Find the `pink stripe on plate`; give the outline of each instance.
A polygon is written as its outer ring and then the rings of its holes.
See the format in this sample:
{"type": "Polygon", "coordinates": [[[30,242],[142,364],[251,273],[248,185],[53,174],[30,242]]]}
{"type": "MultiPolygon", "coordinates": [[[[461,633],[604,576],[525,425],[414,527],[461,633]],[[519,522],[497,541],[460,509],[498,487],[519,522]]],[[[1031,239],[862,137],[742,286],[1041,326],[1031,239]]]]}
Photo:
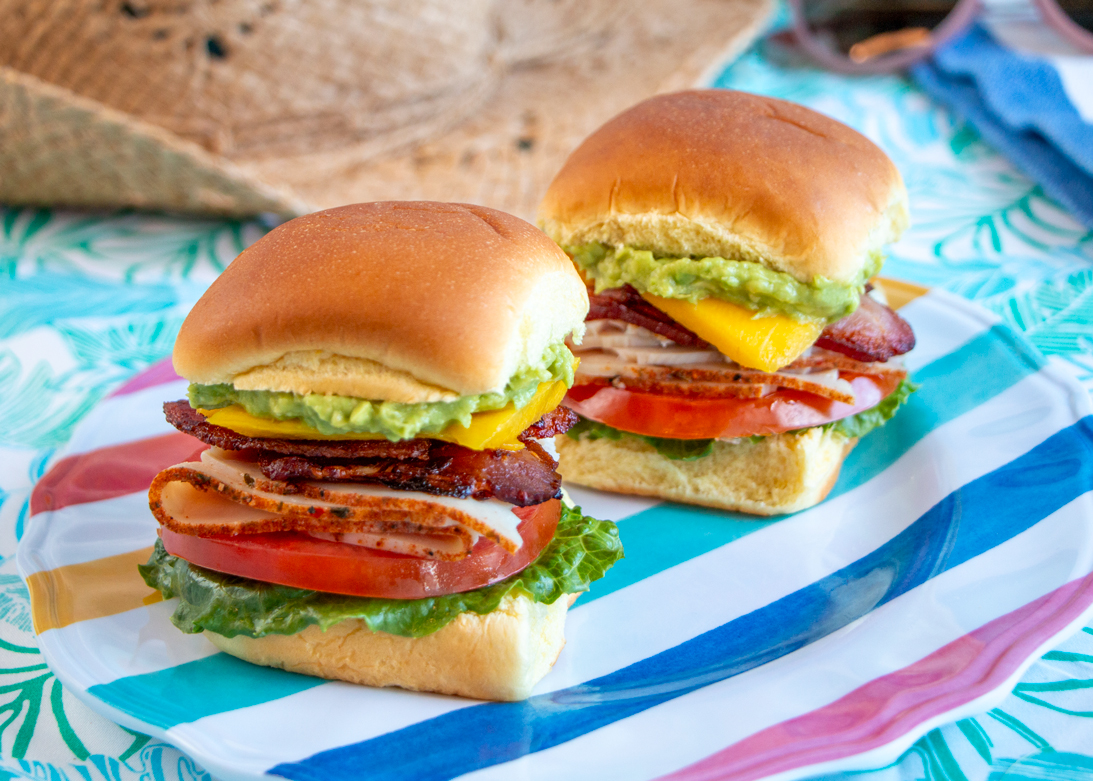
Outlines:
{"type": "Polygon", "coordinates": [[[168,383],[181,379],[174,370],[170,357],[156,363],[133,377],[109,395],[113,397],[136,392],[147,388],[168,383]]]}
{"type": "Polygon", "coordinates": [[[181,462],[194,460],[195,455],[208,446],[189,435],[178,432],[147,439],[138,440],[95,450],[62,459],[36,483],[31,496],[30,515],[56,510],[73,505],[106,500],[133,493],[146,492],[156,475],[164,469],[181,462]]]}
{"type": "Polygon", "coordinates": [[[956,640],[910,666],[871,681],[829,705],[764,730],[687,767],[662,777],[661,781],[712,781],[717,778],[744,781],[850,756],[884,746],[928,720],[955,709],[1002,686],[1042,644],[1078,618],[1090,606],[1093,574],[1068,584],[956,640]]]}

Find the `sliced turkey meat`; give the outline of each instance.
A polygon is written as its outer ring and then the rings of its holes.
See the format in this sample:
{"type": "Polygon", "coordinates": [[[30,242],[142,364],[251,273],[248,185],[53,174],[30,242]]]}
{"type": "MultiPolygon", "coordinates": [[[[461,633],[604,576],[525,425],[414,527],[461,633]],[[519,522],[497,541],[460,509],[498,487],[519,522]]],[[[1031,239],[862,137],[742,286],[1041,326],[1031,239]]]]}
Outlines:
{"type": "Polygon", "coordinates": [[[609,384],[618,388],[691,398],[759,398],[779,389],[798,390],[848,404],[856,403],[854,389],[849,380],[851,374],[906,376],[906,372],[898,358],[885,362],[865,362],[825,348],[812,347],[792,364],[776,372],[768,373],[742,367],[710,346],[700,347],[680,346],[632,323],[614,320],[594,321],[584,344],[573,348],[581,361],[577,370],[577,384],[609,384]]]}
{"type": "Polygon", "coordinates": [[[161,524],[175,531],[202,536],[282,531],[361,534],[385,550],[407,550],[402,535],[421,536],[419,548],[433,550],[435,557],[460,558],[468,553],[480,534],[512,553],[520,548],[519,519],[508,504],[494,500],[476,501],[359,484],[316,481],[289,482],[270,479],[262,474],[256,463],[217,447],[203,452],[200,461],[180,464],[158,474],[149,491],[151,509],[161,524]]]}

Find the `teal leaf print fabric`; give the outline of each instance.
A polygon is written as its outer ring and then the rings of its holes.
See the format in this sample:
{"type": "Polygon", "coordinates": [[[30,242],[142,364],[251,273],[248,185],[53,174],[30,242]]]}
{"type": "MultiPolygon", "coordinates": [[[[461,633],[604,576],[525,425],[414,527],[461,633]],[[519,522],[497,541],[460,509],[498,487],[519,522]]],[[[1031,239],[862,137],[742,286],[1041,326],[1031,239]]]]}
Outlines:
{"type": "Polygon", "coordinates": [[[0,212],[0,710],[0,779],[36,779],[125,781],[151,779],[209,781],[210,775],[174,748],[108,722],[67,693],[42,660],[32,630],[27,590],[15,572],[13,554],[27,518],[30,487],[43,474],[51,454],[69,438],[73,426],[102,398],[135,373],[168,355],[186,312],[236,254],[272,227],[257,221],[206,221],[131,214],[92,215],[3,208],[0,212]]]}

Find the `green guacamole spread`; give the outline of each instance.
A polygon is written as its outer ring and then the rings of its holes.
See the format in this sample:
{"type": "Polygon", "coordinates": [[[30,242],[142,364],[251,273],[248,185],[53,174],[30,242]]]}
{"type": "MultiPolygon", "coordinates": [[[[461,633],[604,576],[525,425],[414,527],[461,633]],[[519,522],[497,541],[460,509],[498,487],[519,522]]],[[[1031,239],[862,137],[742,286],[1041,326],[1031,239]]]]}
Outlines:
{"type": "Polygon", "coordinates": [[[256,390],[239,390],[228,384],[205,385],[190,384],[189,398],[192,408],[215,409],[240,404],[252,416],[280,420],[297,419],[324,434],[377,433],[393,441],[411,439],[423,434],[437,434],[454,421],[468,427],[472,413],[503,408],[511,402],[519,409],[528,403],[542,382],[563,380],[568,387],[572,386],[574,357],[563,342],[549,346],[539,361],[520,368],[512,377],[503,392],[464,396],[449,402],[405,403],[386,401],[373,401],[344,396],[317,394],[300,395],[288,392],[256,390]]]}
{"type": "Polygon", "coordinates": [[[837,283],[820,277],[808,285],[785,273],[776,271],[756,262],[721,258],[657,257],[650,251],[625,246],[617,248],[595,243],[563,248],[595,283],[596,292],[629,284],[640,292],[694,302],[709,297],[725,300],[764,314],[785,314],[800,320],[820,318],[833,322],[853,312],[857,307],[866,281],[880,270],[884,256],[874,252],[854,284],[837,283]]]}

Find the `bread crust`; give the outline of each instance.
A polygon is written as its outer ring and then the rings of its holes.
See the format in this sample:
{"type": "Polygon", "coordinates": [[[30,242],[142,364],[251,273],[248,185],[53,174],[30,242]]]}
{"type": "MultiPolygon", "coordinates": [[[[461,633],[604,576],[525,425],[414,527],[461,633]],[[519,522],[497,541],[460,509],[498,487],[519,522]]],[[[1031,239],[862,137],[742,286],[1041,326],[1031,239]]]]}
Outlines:
{"type": "Polygon", "coordinates": [[[756,442],[745,439],[728,442],[715,442],[712,454],[693,461],[671,460],[658,453],[652,446],[637,438],[576,440],[564,435],[556,437],[560,471],[565,481],[603,490],[647,496],[765,516],[796,512],[812,506],[823,500],[834,486],[845,458],[857,441],[818,427],[802,433],[773,435],[756,442]]]}
{"type": "Polygon", "coordinates": [[[333,386],[363,398],[414,402],[435,399],[446,391],[462,396],[501,390],[520,365],[539,360],[548,346],[580,327],[588,308],[586,289],[565,254],[534,226],[508,214],[481,206],[427,202],[383,202],[351,205],[314,213],[283,223],[238,256],[198,302],[180,329],[173,356],[176,371],[191,381],[206,384],[229,382],[247,372],[253,389],[256,367],[274,367],[265,377],[292,376],[294,392],[332,392],[333,386]],[[315,355],[326,356],[330,373],[306,359],[299,371],[279,360],[288,355],[315,355]],[[362,359],[367,370],[353,385],[353,362],[337,358],[362,359]],[[312,386],[301,385],[310,374],[312,386]]]}
{"type": "Polygon", "coordinates": [[[230,382],[237,390],[277,390],[303,395],[314,393],[383,400],[407,403],[417,403],[455,400],[459,396],[452,391],[422,382],[408,372],[395,370],[374,361],[338,355],[316,350],[288,352],[270,364],[249,369],[233,377],[230,382]]]}
{"type": "Polygon", "coordinates": [[[465,612],[437,632],[417,639],[369,630],[360,619],[343,620],[325,631],[313,625],[294,635],[238,636],[230,638],[206,630],[205,636],[221,650],[249,662],[314,676],[377,687],[395,686],[415,691],[427,691],[486,700],[511,701],[524,700],[552,667],[564,646],[564,616],[576,595],[568,595],[547,606],[523,596],[505,598],[496,610],[483,616],[465,612]]]}
{"type": "Polygon", "coordinates": [[[541,204],[538,219],[540,226],[563,247],[596,242],[616,246],[627,245],[671,256],[715,256],[759,262],[810,284],[817,276],[844,283],[856,282],[871,253],[898,237],[908,223],[906,190],[899,172],[885,153],[858,132],[822,114],[786,101],[729,90],[696,90],[655,96],[622,113],[594,132],[572,153],[551,184],[541,204]]]}

